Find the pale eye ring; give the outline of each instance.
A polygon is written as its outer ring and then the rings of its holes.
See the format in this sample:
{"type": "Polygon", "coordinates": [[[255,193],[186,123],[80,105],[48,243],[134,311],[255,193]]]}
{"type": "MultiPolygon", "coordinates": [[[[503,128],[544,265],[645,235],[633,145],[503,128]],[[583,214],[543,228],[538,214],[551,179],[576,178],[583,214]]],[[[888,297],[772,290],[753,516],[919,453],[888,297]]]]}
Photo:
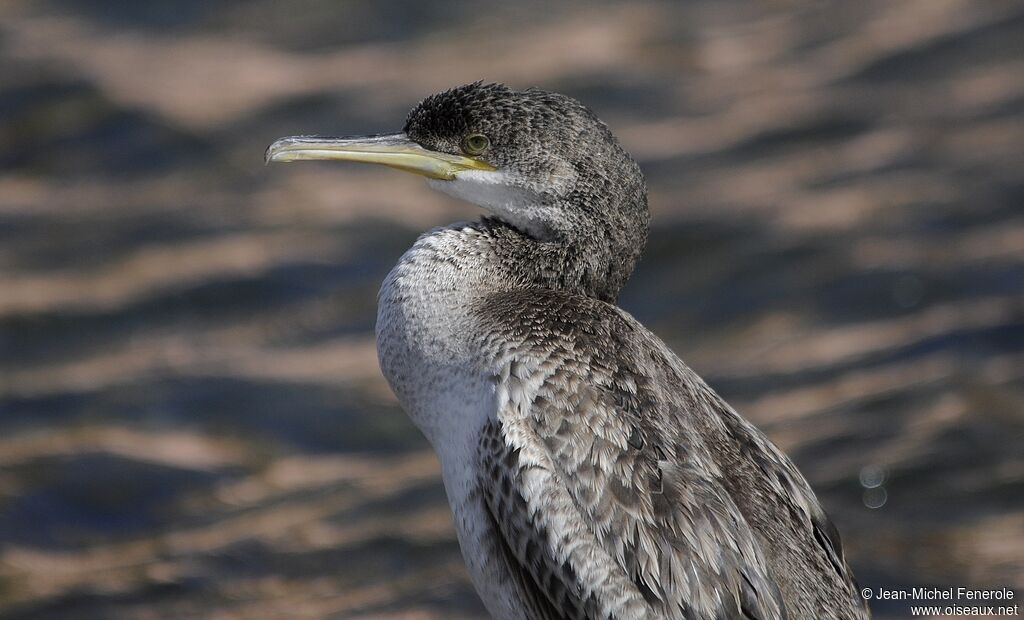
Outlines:
{"type": "Polygon", "coordinates": [[[489,148],[490,144],[490,140],[486,135],[479,133],[473,133],[464,137],[462,141],[461,147],[464,152],[469,155],[479,155],[489,148]]]}

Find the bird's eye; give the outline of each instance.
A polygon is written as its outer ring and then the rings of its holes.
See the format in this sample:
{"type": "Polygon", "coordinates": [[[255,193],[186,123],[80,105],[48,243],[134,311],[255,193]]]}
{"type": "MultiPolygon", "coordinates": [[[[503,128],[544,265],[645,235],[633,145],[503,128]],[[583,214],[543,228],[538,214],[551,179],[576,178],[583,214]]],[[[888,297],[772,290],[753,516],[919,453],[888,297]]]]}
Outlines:
{"type": "Polygon", "coordinates": [[[474,133],[466,136],[462,141],[462,150],[469,155],[478,155],[485,151],[490,146],[490,142],[487,136],[479,133],[474,133]]]}

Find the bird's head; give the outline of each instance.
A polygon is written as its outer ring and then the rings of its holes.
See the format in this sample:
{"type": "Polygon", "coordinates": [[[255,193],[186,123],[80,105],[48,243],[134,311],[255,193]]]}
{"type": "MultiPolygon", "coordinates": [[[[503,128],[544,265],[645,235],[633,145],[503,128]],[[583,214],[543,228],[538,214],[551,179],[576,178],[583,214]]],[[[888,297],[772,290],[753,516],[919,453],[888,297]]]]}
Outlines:
{"type": "Polygon", "coordinates": [[[430,186],[480,206],[516,228],[540,240],[569,239],[589,235],[608,236],[625,228],[642,228],[641,248],[647,232],[646,189],[637,165],[619,145],[609,130],[589,109],[570,97],[534,89],[516,91],[501,85],[476,82],[429,96],[412,109],[401,134],[339,138],[304,136],[279,139],[268,148],[265,161],[340,160],[381,164],[428,177],[430,186]]]}

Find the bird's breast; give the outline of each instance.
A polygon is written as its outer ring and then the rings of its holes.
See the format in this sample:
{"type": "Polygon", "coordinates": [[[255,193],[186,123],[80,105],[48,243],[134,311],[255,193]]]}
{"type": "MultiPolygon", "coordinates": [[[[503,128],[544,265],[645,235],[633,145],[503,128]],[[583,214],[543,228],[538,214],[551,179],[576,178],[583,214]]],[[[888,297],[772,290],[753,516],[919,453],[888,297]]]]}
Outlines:
{"type": "Polygon", "coordinates": [[[473,247],[477,231],[456,226],[423,235],[403,256],[384,281],[379,295],[376,332],[379,362],[383,373],[408,414],[440,453],[439,438],[450,444],[453,435],[477,424],[476,420],[486,415],[486,407],[493,394],[493,385],[486,380],[480,366],[480,329],[471,311],[474,303],[494,282],[488,280],[487,267],[481,265],[486,253],[473,247]]]}

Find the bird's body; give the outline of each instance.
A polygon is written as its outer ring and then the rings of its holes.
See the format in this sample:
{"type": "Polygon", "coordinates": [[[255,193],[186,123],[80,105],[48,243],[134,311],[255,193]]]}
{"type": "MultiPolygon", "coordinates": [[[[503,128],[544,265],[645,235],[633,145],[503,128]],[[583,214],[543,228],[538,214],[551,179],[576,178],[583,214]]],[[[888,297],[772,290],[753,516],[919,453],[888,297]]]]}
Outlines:
{"type": "Polygon", "coordinates": [[[784,454],[724,402],[653,334],[613,303],[641,253],[647,230],[646,190],[637,166],[591,113],[568,97],[475,84],[428,98],[410,114],[405,134],[420,147],[444,154],[445,169],[432,159],[429,173],[438,189],[473,200],[499,217],[437,229],[422,236],[386,278],[379,296],[377,335],[381,368],[402,404],[438,453],[461,547],[473,582],[491,615],[498,619],[773,618],[865,618],[869,615],[843,556],[839,537],[803,477],[784,454]],[[457,137],[489,134],[488,145],[471,162],[454,159],[478,150],[457,137]]]}
{"type": "Polygon", "coordinates": [[[620,308],[588,296],[526,284],[512,262],[502,263],[494,246],[514,240],[518,233],[494,220],[439,229],[422,236],[386,279],[379,298],[378,347],[383,371],[405,407],[437,451],[463,552],[474,583],[495,618],[555,618],[730,617],[779,618],[786,602],[790,618],[857,617],[814,597],[825,581],[855,601],[837,539],[807,484],[783,454],[731,409],[653,335],[620,308]],[[530,594],[539,582],[556,594],[530,594]],[[645,597],[679,607],[649,606],[645,597]],[[554,595],[556,615],[543,604],[554,595]],[[660,557],[667,544],[674,558],[660,557]]]}

